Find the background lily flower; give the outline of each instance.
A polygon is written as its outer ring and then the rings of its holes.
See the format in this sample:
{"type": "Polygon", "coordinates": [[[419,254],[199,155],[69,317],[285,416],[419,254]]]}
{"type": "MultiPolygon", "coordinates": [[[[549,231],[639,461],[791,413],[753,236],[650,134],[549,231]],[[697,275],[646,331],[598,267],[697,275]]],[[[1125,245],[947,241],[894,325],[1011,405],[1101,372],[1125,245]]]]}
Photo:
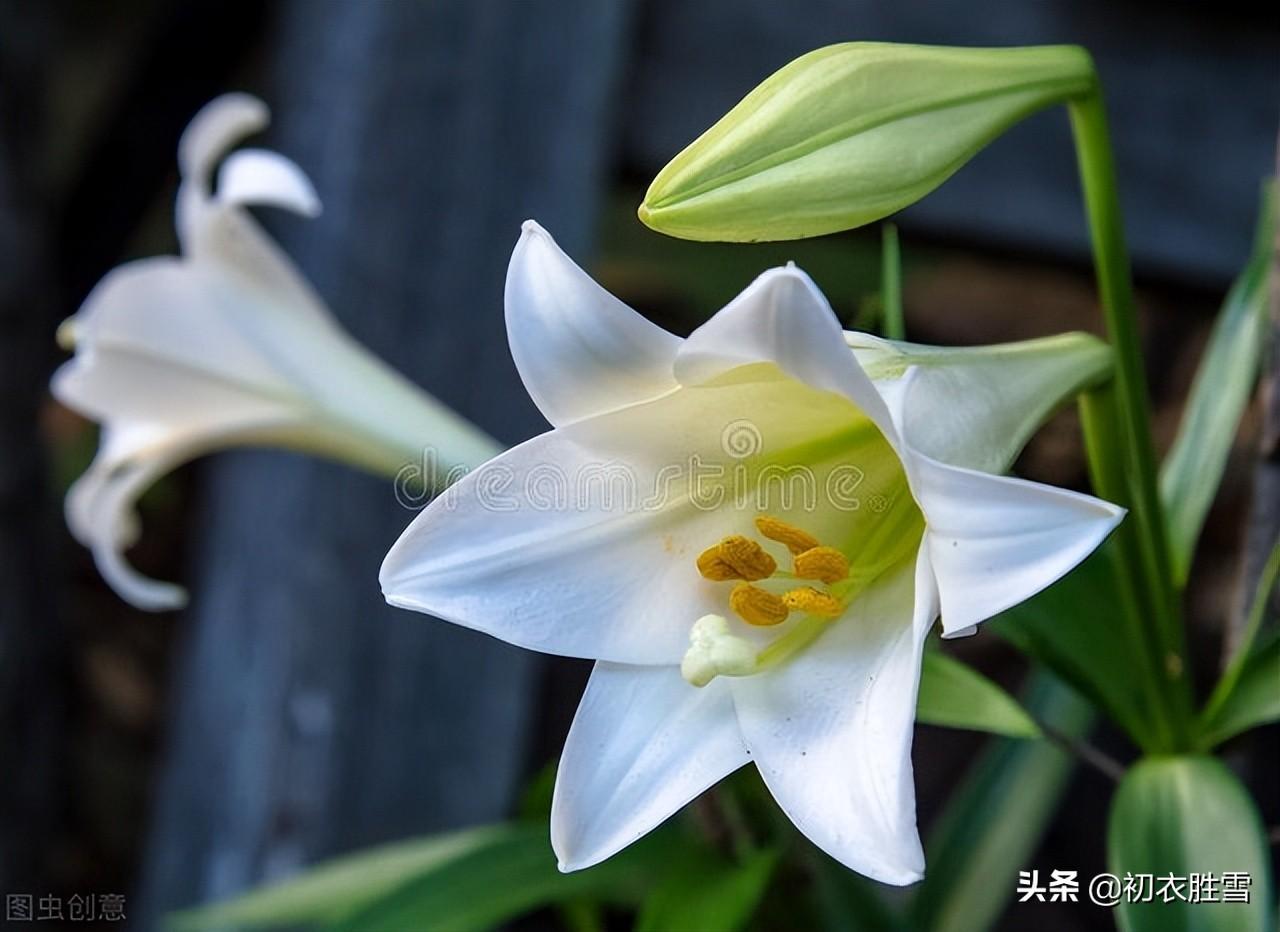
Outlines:
{"type": "Polygon", "coordinates": [[[499,450],[490,439],[379,361],[344,332],[313,290],[244,208],[250,205],[274,206],[312,217],[321,209],[309,180],[293,162],[274,152],[247,148],[227,156],[214,179],[219,160],[236,141],[267,126],[266,105],[246,95],[227,95],[208,104],[190,124],[178,147],[182,180],[177,199],[177,227],[183,255],[134,261],[110,272],[59,331],[60,341],[75,348],[75,356],[55,373],[51,389],[60,402],[103,424],[100,448],[88,471],[75,482],[66,499],[66,516],[72,532],[92,550],[101,573],[122,596],[141,608],[157,610],[181,606],[186,596],[180,587],[143,578],[122,556],[139,534],[134,504],[147,487],[178,464],[215,449],[244,444],[278,445],[329,455],[387,473],[419,460],[430,443],[443,468],[482,461],[499,450]]]}
{"type": "MultiPolygon", "coordinates": [[[[1092,497],[971,469],[975,450],[992,445],[1004,463],[1029,410],[1043,412],[1043,399],[998,392],[986,360],[971,359],[967,384],[987,394],[946,393],[926,365],[910,364],[911,347],[872,344],[851,350],[830,307],[809,278],[794,267],[769,270],[686,340],[662,331],[600,288],[536,224],[528,223],[511,259],[505,307],[512,353],[529,393],[555,429],[504,453],[451,488],[418,516],[383,562],[381,581],[387,599],[536,650],[598,660],[561,758],[552,816],[552,843],[565,871],[590,866],[636,840],[719,779],[752,759],[783,810],[812,841],[852,869],[887,883],[910,884],[925,868],[916,826],[910,748],[923,643],[940,611],[945,633],[961,633],[1051,584],[1091,552],[1120,520],[1122,510],[1092,497]],[[778,485],[798,477],[818,493],[784,495],[778,485]],[[872,380],[858,358],[879,358],[884,378],[872,380]],[[929,429],[945,419],[959,420],[965,431],[929,429]]],[[[1072,382],[1048,365],[1042,389],[1072,382]]],[[[1098,356],[1086,353],[1078,368],[1096,372],[1098,356]]]]}

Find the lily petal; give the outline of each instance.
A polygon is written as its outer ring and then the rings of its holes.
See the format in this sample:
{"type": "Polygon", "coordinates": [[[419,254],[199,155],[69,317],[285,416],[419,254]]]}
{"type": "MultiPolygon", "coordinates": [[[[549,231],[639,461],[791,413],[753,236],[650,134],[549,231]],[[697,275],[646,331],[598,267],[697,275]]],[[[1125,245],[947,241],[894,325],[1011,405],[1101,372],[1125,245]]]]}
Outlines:
{"type": "Polygon", "coordinates": [[[893,396],[910,388],[910,403],[899,403],[906,419],[900,427],[913,447],[942,462],[998,474],[1007,471],[1028,440],[1058,405],[1109,370],[1112,352],[1103,342],[1088,334],[1074,333],[993,346],[947,348],[888,341],[868,334],[848,332],[844,338],[891,407],[896,408],[893,396]]]}
{"type": "Polygon", "coordinates": [[[269,124],[269,110],[262,101],[248,94],[232,93],[220,96],[206,105],[195,115],[182,135],[178,149],[178,160],[181,173],[184,178],[195,182],[207,194],[211,186],[214,169],[221,157],[240,139],[264,129],[269,124]]]}
{"type": "Polygon", "coordinates": [[[77,410],[101,419],[135,418],[148,423],[169,423],[186,432],[200,425],[193,421],[208,417],[213,424],[277,417],[284,407],[299,405],[298,392],[252,335],[271,325],[269,309],[253,305],[253,296],[234,292],[216,277],[179,259],[162,258],[138,261],[113,271],[96,287],[72,322],[80,352],[56,372],[51,386],[55,397],[77,410]]]}
{"type": "Polygon", "coordinates": [[[260,149],[243,149],[232,153],[223,162],[219,171],[216,198],[222,203],[234,205],[257,205],[278,207],[309,217],[316,217],[322,211],[319,198],[309,178],[295,162],[279,153],[260,149]]]}
{"type": "Polygon", "coordinates": [[[910,884],[923,876],[924,859],[917,829],[910,751],[923,643],[938,610],[927,554],[921,553],[915,561],[904,561],[871,586],[814,645],[774,672],[731,681],[737,714],[747,745],[768,788],[786,814],[811,841],[849,868],[877,880],[896,885],[910,884]]]}
{"type": "Polygon", "coordinates": [[[259,227],[243,206],[250,204],[276,205],[311,217],[319,212],[319,200],[304,172],[285,157],[261,149],[232,154],[224,161],[217,197],[212,190],[215,167],[224,154],[241,139],[268,126],[270,113],[264,102],[245,94],[228,94],[211,101],[193,119],[179,143],[179,162],[183,180],[177,195],[176,226],[185,259],[194,263],[215,265],[224,278],[266,295],[272,304],[315,322],[334,323],[330,313],[291,261],[259,227]]]}
{"type": "MultiPolygon", "coordinates": [[[[687,649],[690,626],[699,616],[724,609],[724,589],[702,578],[696,568],[697,554],[727,535],[755,533],[753,519],[768,498],[770,512],[784,518],[793,508],[813,534],[848,533],[858,516],[838,511],[811,511],[805,492],[787,497],[746,470],[726,432],[736,411],[752,414],[747,439],[758,454],[781,456],[825,432],[871,434],[870,447],[876,446],[875,427],[855,413],[843,397],[810,388],[768,366],[757,366],[737,379],[673,391],[658,398],[561,427],[510,450],[458,482],[417,517],[388,554],[382,570],[383,590],[392,604],[427,612],[525,647],[550,653],[635,664],[678,664],[687,649]]],[[[816,500],[833,466],[825,461],[811,463],[816,480],[807,487],[816,500]]],[[[868,482],[877,481],[873,463],[866,463],[868,482]]]]}
{"type": "Polygon", "coordinates": [[[809,276],[792,265],[766,271],[716,315],[694,331],[681,347],[675,362],[675,376],[683,386],[704,383],[734,368],[762,362],[773,363],[787,375],[814,388],[843,395],[875,422],[892,445],[895,441],[894,427],[880,395],[844,342],[844,333],[828,302],[809,276]]]}
{"type": "Polygon", "coordinates": [[[577,711],[559,764],[551,817],[551,839],[562,871],[578,870],[600,862],[646,834],[711,785],[750,760],[740,734],[727,684],[719,680],[695,690],[671,667],[641,667],[598,662],[577,711]]]}
{"type": "Polygon", "coordinates": [[[1090,554],[1122,520],[1126,510],[1096,497],[1012,477],[998,476],[941,462],[915,448],[911,434],[916,422],[906,415],[919,375],[913,368],[885,395],[900,436],[900,450],[913,494],[926,518],[924,545],[929,551],[940,593],[944,637],[967,636],[975,625],[1027,599],[1057,581],[1090,554]]]}
{"type": "Polygon", "coordinates": [[[134,605],[148,611],[164,611],[183,607],[188,599],[185,590],[177,585],[149,579],[131,568],[123,553],[137,539],[139,528],[135,508],[138,498],[159,477],[188,457],[176,453],[139,461],[111,463],[105,447],[86,472],[74,482],[68,492],[65,505],[68,526],[80,542],[91,549],[99,572],[119,595],[134,605]]]}
{"type": "Polygon", "coordinates": [[[732,531],[715,513],[676,503],[643,508],[636,497],[656,487],[654,477],[637,465],[606,461],[560,428],[520,444],[464,477],[423,510],[390,550],[381,568],[380,581],[388,603],[431,614],[535,651],[636,664],[678,664],[687,646],[691,620],[715,610],[717,591],[697,574],[694,558],[707,544],[732,531]]]}
{"type": "Polygon", "coordinates": [[[671,365],[682,340],[650,322],[601,287],[561,250],[549,233],[533,221],[526,221],[510,262],[505,289],[506,321],[510,348],[519,373],[533,401],[552,425],[559,426],[660,395],[676,387],[671,365]]]}
{"type": "Polygon", "coordinates": [[[950,466],[916,453],[910,471],[913,491],[926,517],[925,545],[929,549],[940,592],[944,632],[952,636],[1033,596],[1069,572],[1105,539],[1125,515],[1124,509],[1088,495],[1015,478],[998,476],[950,466]]]}

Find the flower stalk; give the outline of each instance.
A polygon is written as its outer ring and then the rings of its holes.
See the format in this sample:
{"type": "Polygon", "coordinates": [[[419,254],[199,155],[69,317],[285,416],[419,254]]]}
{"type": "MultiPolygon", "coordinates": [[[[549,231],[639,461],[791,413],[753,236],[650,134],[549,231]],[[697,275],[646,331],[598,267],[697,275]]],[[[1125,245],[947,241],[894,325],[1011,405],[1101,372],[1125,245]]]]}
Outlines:
{"type": "Polygon", "coordinates": [[[1140,582],[1138,617],[1161,693],[1169,703],[1155,702],[1156,715],[1170,719],[1160,723],[1159,743],[1169,749],[1184,747],[1190,736],[1191,695],[1184,664],[1185,646],[1180,606],[1174,585],[1166,530],[1158,496],[1156,462],[1148,416],[1149,409],[1129,258],[1124,236],[1112,149],[1101,89],[1096,79],[1090,92],[1068,103],[1078,161],[1096,277],[1108,335],[1115,352],[1114,389],[1093,390],[1081,404],[1082,420],[1093,481],[1098,494],[1129,507],[1133,518],[1118,530],[1128,569],[1140,582]]]}

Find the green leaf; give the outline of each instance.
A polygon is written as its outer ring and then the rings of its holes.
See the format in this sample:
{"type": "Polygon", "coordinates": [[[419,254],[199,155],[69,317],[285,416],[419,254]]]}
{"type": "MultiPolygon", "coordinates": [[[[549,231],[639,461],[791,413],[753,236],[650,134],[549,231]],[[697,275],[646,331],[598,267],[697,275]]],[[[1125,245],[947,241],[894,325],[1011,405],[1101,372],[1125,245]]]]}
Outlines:
{"type": "Polygon", "coordinates": [[[635,926],[636,932],[668,932],[672,930],[715,930],[719,932],[735,932],[748,922],[765,892],[777,860],[776,852],[766,850],[753,852],[740,864],[735,864],[700,846],[685,846],[672,860],[643,904],[635,926]]]}
{"type": "Polygon", "coordinates": [[[1149,675],[1141,675],[1145,646],[1130,604],[1120,563],[1119,546],[1114,534],[1075,570],[1039,594],[988,622],[986,626],[1044,665],[1100,707],[1142,747],[1149,743],[1162,700],[1149,675]]]}
{"type": "Polygon", "coordinates": [[[1017,738],[1036,738],[1041,736],[1040,729],[1017,701],[998,685],[962,662],[935,649],[925,650],[916,715],[918,721],[933,725],[978,730],[1017,738]]]}
{"type": "Polygon", "coordinates": [[[470,853],[485,848],[504,838],[511,829],[498,824],[380,846],[326,862],[291,880],[255,890],[234,899],[177,913],[169,918],[170,927],[179,931],[229,927],[262,927],[335,922],[393,890],[409,878],[432,871],[470,853]]]}
{"type": "Polygon", "coordinates": [[[1113,800],[1108,829],[1108,869],[1123,880],[1126,874],[1153,874],[1159,890],[1160,877],[1215,874],[1220,897],[1224,872],[1242,872],[1252,877],[1249,902],[1165,902],[1159,894],[1149,903],[1120,901],[1115,910],[1121,932],[1263,932],[1269,928],[1273,881],[1263,827],[1256,806],[1237,778],[1217,759],[1205,756],[1147,758],[1128,771],[1113,800]]]}
{"type": "Polygon", "coordinates": [[[806,927],[820,928],[828,932],[907,932],[898,910],[887,903],[881,892],[885,888],[875,882],[852,871],[806,841],[804,845],[813,878],[812,906],[815,920],[806,927]]]}
{"type": "Polygon", "coordinates": [[[1174,444],[1161,467],[1160,492],[1168,526],[1174,574],[1180,586],[1185,584],[1194,550],[1209,508],[1217,492],[1241,416],[1247,404],[1266,345],[1267,323],[1267,274],[1273,257],[1276,217],[1276,188],[1271,182],[1264,189],[1252,256],[1226,297],[1196,375],[1174,444]]]}
{"type": "Polygon", "coordinates": [[[334,928],[347,932],[398,932],[405,929],[429,928],[435,932],[468,932],[487,928],[551,904],[577,901],[587,897],[632,902],[662,864],[668,860],[673,834],[658,831],[596,867],[570,873],[560,873],[550,846],[547,824],[512,824],[487,843],[402,884],[388,895],[343,918],[334,928]]]}
{"type": "Polygon", "coordinates": [[[804,238],[852,228],[880,219],[924,197],[1003,131],[1031,113],[1091,91],[1095,74],[1088,54],[1076,46],[982,49],[860,42],[827,46],[804,55],[774,73],[668,164],[653,181],[638,212],[642,221],[657,231],[688,239],[744,242],[804,238]]]}
{"type": "Polygon", "coordinates": [[[1206,750],[1246,730],[1280,719],[1280,631],[1275,631],[1245,659],[1234,682],[1233,688],[1219,701],[1210,703],[1201,719],[1200,728],[1201,747],[1206,750]]]}
{"type": "MultiPolygon", "coordinates": [[[[910,903],[907,927],[932,932],[980,932],[991,927],[1016,889],[1017,872],[1025,867],[1051,820],[1076,762],[1054,744],[1003,739],[993,742],[975,764],[951,798],[925,843],[928,871],[910,903]]],[[[1024,694],[1026,707],[1067,737],[1085,736],[1094,717],[1091,705],[1047,674],[1034,672],[1024,694]]]]}

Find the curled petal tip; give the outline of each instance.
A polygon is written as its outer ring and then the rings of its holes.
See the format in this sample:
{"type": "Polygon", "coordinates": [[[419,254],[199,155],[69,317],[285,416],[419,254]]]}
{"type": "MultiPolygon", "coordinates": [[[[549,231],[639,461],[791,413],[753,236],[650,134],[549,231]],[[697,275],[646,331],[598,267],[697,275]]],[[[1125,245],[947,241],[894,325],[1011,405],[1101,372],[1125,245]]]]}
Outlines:
{"type": "Polygon", "coordinates": [[[257,149],[245,149],[228,156],[219,172],[216,197],[219,202],[236,205],[257,205],[272,206],[291,211],[307,217],[316,217],[321,211],[320,200],[307,174],[293,161],[275,152],[257,149]]]}
{"type": "Polygon", "coordinates": [[[191,121],[180,140],[178,154],[182,176],[208,187],[213,167],[221,156],[239,140],[266,127],[269,123],[270,115],[266,104],[257,98],[243,93],[233,93],[220,96],[204,106],[191,121]]]}

